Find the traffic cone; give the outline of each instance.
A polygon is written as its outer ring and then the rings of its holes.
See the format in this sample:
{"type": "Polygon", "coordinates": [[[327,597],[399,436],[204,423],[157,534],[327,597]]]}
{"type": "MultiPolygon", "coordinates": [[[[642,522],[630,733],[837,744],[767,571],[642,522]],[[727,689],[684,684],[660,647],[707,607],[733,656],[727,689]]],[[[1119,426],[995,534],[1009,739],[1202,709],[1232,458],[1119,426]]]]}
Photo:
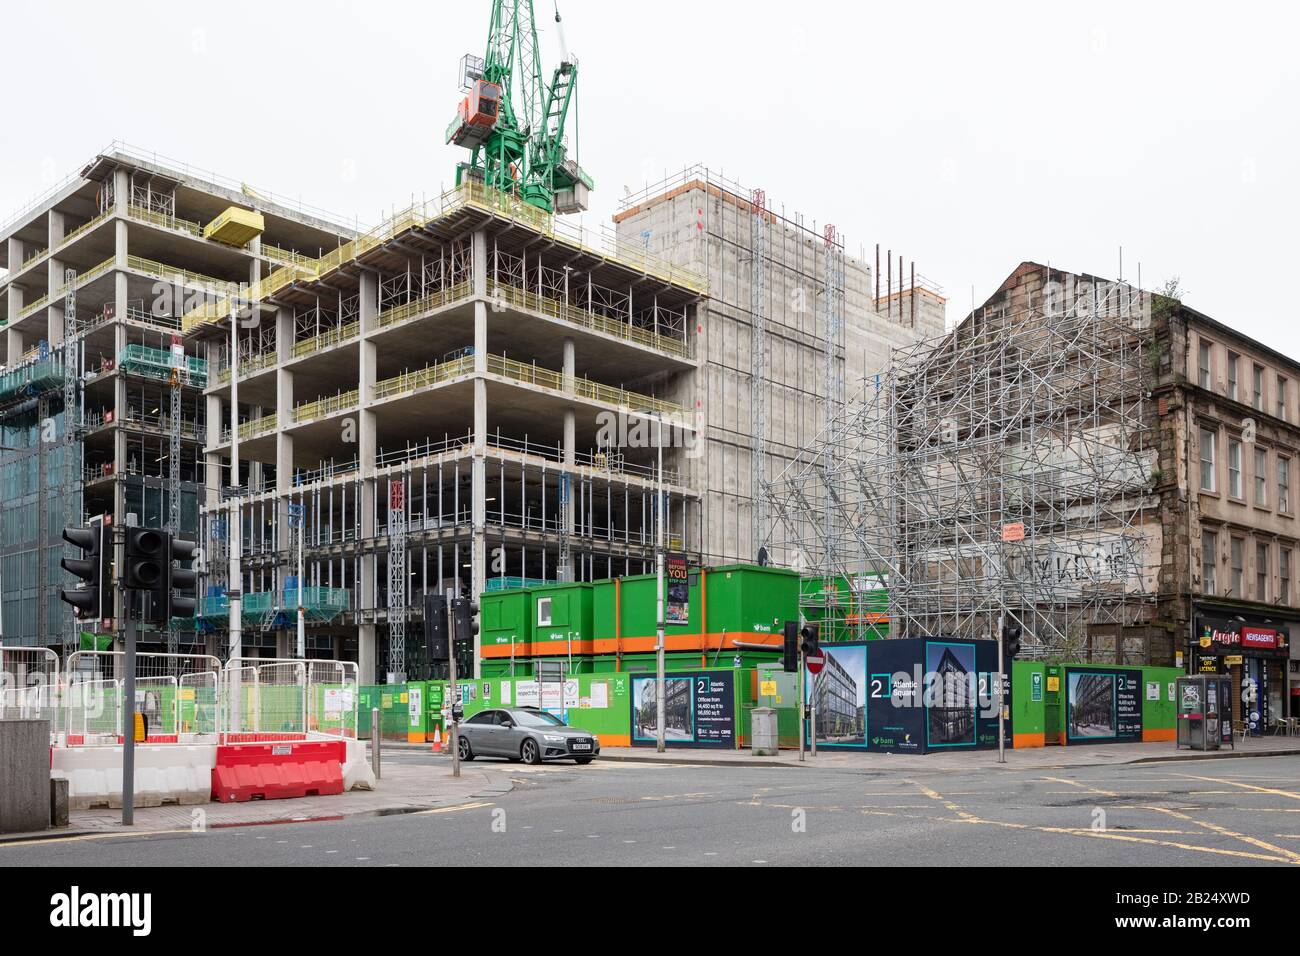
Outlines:
{"type": "Polygon", "coordinates": [[[432,743],[432,752],[437,753],[442,752],[442,743],[441,730],[440,726],[435,725],[435,730],[432,743]]]}

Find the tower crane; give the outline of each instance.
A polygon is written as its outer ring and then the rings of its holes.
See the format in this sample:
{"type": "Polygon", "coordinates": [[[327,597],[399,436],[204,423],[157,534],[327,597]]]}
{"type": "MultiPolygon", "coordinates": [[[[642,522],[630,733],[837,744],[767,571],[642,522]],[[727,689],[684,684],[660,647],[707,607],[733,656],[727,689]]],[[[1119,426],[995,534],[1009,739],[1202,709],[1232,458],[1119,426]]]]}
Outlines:
{"type": "Polygon", "coordinates": [[[563,47],[562,21],[557,6],[555,19],[562,43],[561,61],[552,74],[549,84],[545,83],[532,0],[493,0],[487,45],[484,57],[468,54],[461,60],[460,81],[464,96],[446,133],[446,141],[470,149],[470,159],[457,165],[456,184],[472,181],[509,193],[546,212],[566,214],[586,210],[594,181],[569,154],[565,132],[577,88],[578,63],[563,47]]]}

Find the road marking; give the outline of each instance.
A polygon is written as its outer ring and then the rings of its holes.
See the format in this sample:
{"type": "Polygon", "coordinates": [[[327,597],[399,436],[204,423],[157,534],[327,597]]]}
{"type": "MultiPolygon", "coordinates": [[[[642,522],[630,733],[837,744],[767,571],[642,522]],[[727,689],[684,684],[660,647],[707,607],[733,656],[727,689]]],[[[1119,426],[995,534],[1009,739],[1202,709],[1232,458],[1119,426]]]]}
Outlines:
{"type": "MultiPolygon", "coordinates": [[[[942,803],[960,819],[951,822],[992,825],[1006,828],[1113,840],[1125,842],[1164,846],[1197,852],[1273,862],[1297,862],[1290,858],[1289,851],[1273,848],[1281,856],[1220,848],[1200,846],[1174,841],[1135,836],[1085,828],[1052,827],[982,819],[962,809],[935,791],[915,781],[908,781],[932,799],[942,803]]],[[[1048,778],[1079,787],[1100,795],[1109,795],[1110,792],[1072,781],[1056,778],[1048,778]]]]}
{"type": "Polygon", "coordinates": [[[1240,788],[1266,794],[1284,797],[1295,800],[1300,800],[1300,794],[1289,791],[1274,788],[1260,787],[1231,780],[1185,774],[1177,774],[1183,777],[1240,788]]]}
{"type": "Polygon", "coordinates": [[[162,835],[192,833],[189,828],[180,829],[126,833],[87,834],[76,836],[41,838],[29,840],[0,842],[0,850],[36,846],[41,846],[59,843],[67,843],[120,838],[145,838],[162,835]]]}
{"type": "Polygon", "coordinates": [[[451,813],[466,810],[492,806],[492,802],[472,802],[470,803],[441,808],[437,808],[424,811],[419,811],[414,815],[429,815],[451,813]]]}
{"type": "Polygon", "coordinates": [[[1167,808],[1149,805],[1146,809],[1168,814],[1221,835],[1236,839],[1259,848],[1283,854],[1295,862],[1300,862],[1300,854],[1237,832],[1202,819],[1198,819],[1183,813],[1167,808]]]}

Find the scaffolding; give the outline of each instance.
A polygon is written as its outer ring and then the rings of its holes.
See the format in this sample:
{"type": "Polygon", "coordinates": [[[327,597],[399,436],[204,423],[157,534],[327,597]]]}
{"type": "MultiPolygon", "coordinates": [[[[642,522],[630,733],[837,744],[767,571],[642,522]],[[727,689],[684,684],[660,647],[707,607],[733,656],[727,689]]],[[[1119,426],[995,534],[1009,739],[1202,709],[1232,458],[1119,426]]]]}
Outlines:
{"type": "Polygon", "coordinates": [[[1125,284],[1058,285],[1049,281],[1041,298],[980,309],[947,335],[897,350],[884,372],[871,376],[769,488],[773,560],[801,569],[815,582],[804,589],[805,612],[845,637],[862,636],[880,618],[861,609],[881,606],[880,588],[887,588],[889,636],[994,636],[1000,619],[1024,626],[1026,657],[1040,657],[1077,646],[1091,635],[1140,625],[1151,618],[1159,556],[1157,496],[1151,490],[1157,460],[1147,390],[1148,296],[1125,284]]]}

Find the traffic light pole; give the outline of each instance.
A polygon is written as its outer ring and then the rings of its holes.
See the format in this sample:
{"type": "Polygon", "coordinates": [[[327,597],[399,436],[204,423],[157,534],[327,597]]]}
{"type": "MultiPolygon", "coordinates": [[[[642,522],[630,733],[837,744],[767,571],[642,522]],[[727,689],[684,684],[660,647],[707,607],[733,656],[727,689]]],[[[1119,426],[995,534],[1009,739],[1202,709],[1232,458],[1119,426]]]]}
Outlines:
{"type": "Polygon", "coordinates": [[[1005,610],[999,614],[999,624],[997,636],[998,656],[997,691],[998,721],[998,763],[1005,763],[1004,724],[1005,707],[1004,702],[1004,678],[1005,610]]]}
{"type": "Polygon", "coordinates": [[[459,702],[459,689],[457,681],[456,656],[456,647],[457,639],[452,601],[447,601],[446,607],[448,631],[450,715],[451,715],[449,740],[451,749],[453,766],[453,777],[461,777],[460,765],[457,707],[459,702]]]}
{"type": "Polygon", "coordinates": [[[801,642],[798,648],[799,698],[799,759],[802,763],[805,759],[806,713],[806,670],[803,650],[801,642]]]}
{"type": "Polygon", "coordinates": [[[666,700],[665,624],[664,531],[663,494],[663,448],[662,413],[659,412],[658,420],[655,521],[656,531],[656,686],[656,751],[663,754],[666,749],[666,700]]]}
{"type": "Polygon", "coordinates": [[[124,826],[133,826],[135,721],[136,653],[138,627],[133,599],[139,596],[124,590],[125,627],[124,688],[125,705],[123,709],[123,769],[122,792],[122,822],[124,826]]]}

